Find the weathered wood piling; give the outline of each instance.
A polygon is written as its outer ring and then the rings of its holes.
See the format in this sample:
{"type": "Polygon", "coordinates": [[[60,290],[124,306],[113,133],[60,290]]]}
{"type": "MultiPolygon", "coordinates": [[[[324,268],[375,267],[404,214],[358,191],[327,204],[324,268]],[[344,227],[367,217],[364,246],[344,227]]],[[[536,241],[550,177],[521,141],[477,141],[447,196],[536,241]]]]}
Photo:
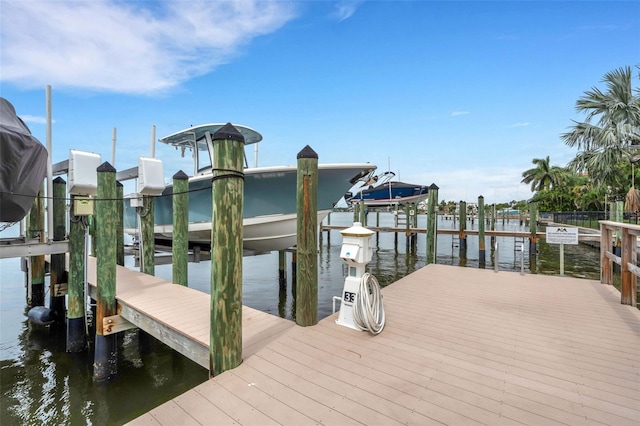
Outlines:
{"type": "Polygon", "coordinates": [[[426,264],[437,263],[437,221],[438,187],[433,182],[428,191],[428,214],[427,218],[426,255],[426,264]]]}
{"type": "Polygon", "coordinates": [[[117,314],[116,289],[117,244],[113,244],[117,238],[118,207],[116,185],[116,170],[106,161],[97,169],[98,175],[98,191],[95,209],[96,213],[96,235],[97,245],[96,249],[97,273],[96,300],[96,314],[95,323],[96,327],[93,380],[99,382],[107,380],[117,374],[117,345],[116,334],[105,334],[103,319],[117,314]]]}
{"type": "Polygon", "coordinates": [[[117,374],[117,342],[115,334],[105,334],[103,320],[117,313],[116,296],[116,283],[117,239],[116,231],[118,227],[118,212],[116,182],[116,170],[106,161],[98,169],[98,195],[96,201],[96,251],[97,273],[96,300],[96,323],[95,350],[93,366],[93,379],[97,382],[105,381],[117,374]]]}
{"type": "MultiPolygon", "coordinates": [[[[297,252],[299,256],[298,265],[298,275],[296,283],[296,324],[303,326],[317,325],[318,319],[317,242],[316,236],[317,226],[317,198],[318,176],[318,154],[308,145],[297,154],[297,252]]],[[[361,218],[364,217],[364,204],[361,200],[361,218]]]]}
{"type": "Polygon", "coordinates": [[[143,195],[143,207],[140,216],[141,231],[140,240],[140,271],[150,275],[155,275],[155,249],[154,226],[154,218],[155,214],[154,207],[154,196],[143,195]]]}
{"type": "Polygon", "coordinates": [[[466,258],[467,243],[466,238],[466,225],[467,219],[466,215],[467,207],[467,203],[464,201],[460,201],[459,204],[459,249],[460,253],[459,258],[466,258]]]}
{"type": "Polygon", "coordinates": [[[214,376],[238,366],[242,361],[242,258],[244,176],[243,169],[244,147],[244,137],[230,122],[213,134],[214,163],[213,167],[212,190],[213,205],[211,247],[212,256],[211,267],[211,290],[210,374],[214,376]]]}
{"type": "Polygon", "coordinates": [[[78,352],[85,349],[87,343],[86,328],[85,307],[86,301],[84,289],[85,277],[85,238],[88,238],[88,232],[87,225],[83,217],[76,214],[75,207],[75,199],[78,197],[71,195],[71,207],[69,231],[69,261],[68,284],[67,337],[66,348],[67,352],[78,352]]]}
{"type": "Polygon", "coordinates": [[[481,194],[478,198],[478,227],[479,249],[479,267],[484,268],[486,264],[485,234],[485,221],[484,214],[485,216],[484,202],[484,198],[481,194]]]}
{"type": "MultiPolygon", "coordinates": [[[[44,255],[30,256],[29,283],[27,294],[27,305],[32,306],[44,306],[45,259],[44,255]]],[[[28,215],[28,225],[27,238],[37,239],[41,243],[45,243],[44,216],[44,204],[43,200],[44,194],[44,183],[39,193],[35,199],[28,215]]]]}
{"type": "MultiPolygon", "coordinates": [[[[56,314],[57,322],[64,323],[65,315],[65,298],[67,283],[67,275],[65,269],[65,253],[51,254],[50,273],[49,306],[56,314]]],[[[53,234],[53,241],[63,241],[66,236],[66,183],[63,178],[57,177],[53,182],[53,234]]]]}
{"type": "Polygon", "coordinates": [[[117,252],[116,256],[118,265],[124,266],[124,225],[123,221],[124,205],[123,199],[124,195],[124,189],[122,183],[116,180],[116,188],[117,210],[116,234],[117,238],[117,252]]]}
{"type": "Polygon", "coordinates": [[[180,169],[173,177],[173,228],[172,251],[172,281],[177,284],[188,286],[188,212],[188,176],[180,169]]]}
{"type": "Polygon", "coordinates": [[[529,246],[529,252],[530,256],[535,256],[537,253],[537,202],[529,202],[530,221],[529,228],[530,229],[529,246]]]}

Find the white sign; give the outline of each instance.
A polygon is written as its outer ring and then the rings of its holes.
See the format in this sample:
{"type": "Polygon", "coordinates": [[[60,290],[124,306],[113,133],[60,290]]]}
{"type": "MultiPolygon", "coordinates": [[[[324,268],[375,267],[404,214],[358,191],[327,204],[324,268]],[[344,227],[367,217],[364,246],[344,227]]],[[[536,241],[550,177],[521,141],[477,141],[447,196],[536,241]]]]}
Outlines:
{"type": "Polygon", "coordinates": [[[554,244],[569,244],[578,245],[578,228],[573,227],[559,226],[555,226],[551,227],[546,227],[546,239],[547,243],[554,244]]]}

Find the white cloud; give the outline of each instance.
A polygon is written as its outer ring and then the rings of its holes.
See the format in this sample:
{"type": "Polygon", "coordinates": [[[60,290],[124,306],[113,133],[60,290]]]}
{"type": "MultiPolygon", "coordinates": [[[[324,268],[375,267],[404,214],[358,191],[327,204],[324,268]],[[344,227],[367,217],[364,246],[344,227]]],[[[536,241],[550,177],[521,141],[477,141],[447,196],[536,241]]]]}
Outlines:
{"type": "Polygon", "coordinates": [[[343,21],[351,17],[362,2],[361,0],[353,0],[349,1],[342,1],[338,2],[335,6],[335,10],[332,16],[339,21],[343,21]]]}
{"type": "MultiPolygon", "coordinates": [[[[27,115],[21,115],[20,117],[25,123],[46,124],[46,117],[27,115]]],[[[55,120],[52,120],[52,123],[55,123],[55,120]]]]}
{"type": "Polygon", "coordinates": [[[525,127],[530,125],[530,123],[528,122],[518,122],[520,123],[515,123],[509,126],[509,127],[513,128],[514,127],[525,127]]]}
{"type": "Polygon", "coordinates": [[[0,30],[2,49],[2,66],[1,79],[28,88],[50,84],[60,87],[71,87],[113,92],[149,94],[170,89],[190,78],[204,74],[233,58],[241,47],[255,37],[276,31],[295,16],[291,2],[243,1],[205,1],[125,2],[109,0],[75,1],[3,1],[0,30]]]}
{"type": "Polygon", "coordinates": [[[466,115],[470,113],[469,111],[454,111],[449,114],[453,117],[462,115],[466,115]]]}

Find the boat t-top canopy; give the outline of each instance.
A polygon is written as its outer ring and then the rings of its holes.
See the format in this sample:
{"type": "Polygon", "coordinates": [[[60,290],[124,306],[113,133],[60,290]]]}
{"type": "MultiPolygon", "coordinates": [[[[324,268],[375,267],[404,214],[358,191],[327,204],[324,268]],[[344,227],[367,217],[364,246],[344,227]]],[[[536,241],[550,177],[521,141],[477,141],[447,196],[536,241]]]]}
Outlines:
{"type": "MultiPolygon", "coordinates": [[[[160,139],[159,141],[173,146],[185,148],[186,147],[195,147],[197,141],[204,138],[208,132],[211,136],[227,123],[216,123],[214,124],[205,124],[191,127],[180,131],[160,139]]],[[[245,137],[245,145],[252,144],[262,141],[262,135],[256,131],[248,127],[240,125],[233,124],[236,129],[245,137]]]]}

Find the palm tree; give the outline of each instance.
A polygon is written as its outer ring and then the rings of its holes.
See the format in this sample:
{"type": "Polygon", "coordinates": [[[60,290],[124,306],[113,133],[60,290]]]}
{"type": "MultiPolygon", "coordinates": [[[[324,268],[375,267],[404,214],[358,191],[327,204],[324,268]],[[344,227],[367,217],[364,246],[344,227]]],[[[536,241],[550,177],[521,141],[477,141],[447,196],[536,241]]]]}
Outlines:
{"type": "Polygon", "coordinates": [[[576,103],[576,111],[586,113],[586,121],[574,123],[570,132],[560,135],[564,142],[571,147],[575,146],[580,150],[577,156],[569,163],[569,167],[577,172],[587,171],[591,179],[598,185],[620,184],[620,176],[616,176],[616,172],[620,170],[619,163],[628,161],[640,146],[640,90],[632,88],[632,67],[626,66],[609,72],[602,78],[607,88],[604,92],[595,87],[585,93],[576,103]]]}
{"type": "Polygon", "coordinates": [[[535,158],[531,161],[536,167],[529,169],[522,173],[523,178],[521,182],[527,184],[531,184],[531,191],[534,192],[549,189],[562,183],[566,174],[564,169],[560,167],[550,165],[550,158],[548,155],[545,159],[535,158]]]}

